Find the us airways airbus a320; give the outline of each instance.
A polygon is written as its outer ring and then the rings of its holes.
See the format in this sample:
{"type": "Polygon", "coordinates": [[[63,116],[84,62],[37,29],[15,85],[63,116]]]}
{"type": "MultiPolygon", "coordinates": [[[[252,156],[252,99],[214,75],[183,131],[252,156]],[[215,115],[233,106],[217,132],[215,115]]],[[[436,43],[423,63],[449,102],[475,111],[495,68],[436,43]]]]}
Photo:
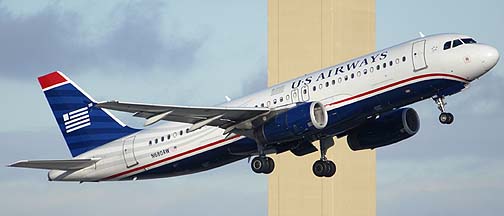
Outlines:
{"type": "Polygon", "coordinates": [[[89,182],[162,178],[200,172],[254,156],[250,164],[253,172],[268,174],[274,171],[275,163],[268,155],[289,152],[297,156],[301,156],[320,151],[320,159],[314,162],[312,170],[317,177],[332,177],[336,171],[336,165],[326,157],[326,151],[334,144],[333,137],[346,137],[349,147],[355,151],[378,148],[399,142],[416,134],[421,126],[416,110],[404,106],[426,99],[433,99],[440,111],[439,120],[442,124],[451,124],[455,117],[445,109],[445,97],[458,93],[495,66],[499,59],[499,52],[491,46],[477,43],[472,37],[459,34],[439,34],[419,38],[382,50],[281,83],[259,92],[214,107],[182,106],[133,103],[115,101],[97,102],[64,74],[60,72],[52,72],[38,78],[40,84],[73,158],[60,160],[22,160],[8,166],[15,167],[49,169],[48,180],[53,181],[68,181],[89,182]],[[145,126],[162,121],[167,123],[141,129],[134,129],[124,124],[106,110],[113,110],[133,113],[134,117],[146,118],[145,126]],[[320,144],[319,149],[311,143],[318,140],[320,144]]]}

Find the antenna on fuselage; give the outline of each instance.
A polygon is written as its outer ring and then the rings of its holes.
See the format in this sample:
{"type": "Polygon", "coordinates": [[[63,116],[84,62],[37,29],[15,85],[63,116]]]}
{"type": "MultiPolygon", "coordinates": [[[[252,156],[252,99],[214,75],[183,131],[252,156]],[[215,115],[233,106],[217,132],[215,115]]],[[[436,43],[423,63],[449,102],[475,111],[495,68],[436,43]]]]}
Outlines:
{"type": "Polygon", "coordinates": [[[422,37],[422,38],[426,36],[421,32],[419,32],[420,37],[422,37]]]}

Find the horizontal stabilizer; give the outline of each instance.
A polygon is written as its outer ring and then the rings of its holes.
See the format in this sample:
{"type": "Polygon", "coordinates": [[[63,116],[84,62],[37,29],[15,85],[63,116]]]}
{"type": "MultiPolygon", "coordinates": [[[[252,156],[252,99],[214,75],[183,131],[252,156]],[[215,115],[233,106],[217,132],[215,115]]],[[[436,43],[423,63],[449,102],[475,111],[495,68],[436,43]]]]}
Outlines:
{"type": "Polygon", "coordinates": [[[96,163],[99,159],[70,159],[66,160],[25,160],[19,161],[7,166],[11,167],[34,168],[34,169],[65,170],[78,170],[92,165],[96,163]]]}

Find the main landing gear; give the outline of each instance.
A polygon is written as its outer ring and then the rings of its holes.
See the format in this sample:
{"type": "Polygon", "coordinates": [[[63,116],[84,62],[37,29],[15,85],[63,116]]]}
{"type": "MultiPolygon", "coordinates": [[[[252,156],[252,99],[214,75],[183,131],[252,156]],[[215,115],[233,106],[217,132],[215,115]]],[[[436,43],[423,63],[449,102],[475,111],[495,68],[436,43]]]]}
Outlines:
{"type": "Polygon", "coordinates": [[[336,164],[332,161],[327,159],[326,157],[327,149],[333,146],[334,145],[334,141],[331,137],[327,137],[320,140],[320,150],[321,156],[320,160],[315,161],[315,162],[312,167],[312,170],[314,174],[318,177],[332,177],[336,172],[336,164]]]}
{"type": "MultiPolygon", "coordinates": [[[[335,174],[337,169],[336,164],[332,161],[327,159],[326,156],[327,150],[334,145],[334,141],[332,137],[327,137],[320,140],[320,151],[321,155],[320,160],[315,161],[312,167],[313,173],[318,177],[331,177],[335,174]]],[[[252,170],[256,173],[268,174],[272,173],[275,167],[274,159],[266,156],[263,149],[264,147],[263,145],[258,143],[258,150],[259,156],[253,158],[251,162],[251,166],[252,170]]]]}
{"type": "Polygon", "coordinates": [[[268,158],[264,152],[264,145],[260,141],[256,141],[258,150],[259,156],[252,159],[251,164],[251,166],[252,170],[256,173],[268,174],[272,173],[275,167],[275,164],[273,159],[269,157],[268,158]]]}
{"type": "Polygon", "coordinates": [[[439,119],[440,123],[445,124],[449,124],[453,123],[454,119],[454,118],[453,114],[446,112],[445,107],[447,104],[445,101],[443,96],[438,96],[440,97],[434,97],[433,99],[438,106],[438,108],[441,112],[440,116],[439,114],[439,119]]]}

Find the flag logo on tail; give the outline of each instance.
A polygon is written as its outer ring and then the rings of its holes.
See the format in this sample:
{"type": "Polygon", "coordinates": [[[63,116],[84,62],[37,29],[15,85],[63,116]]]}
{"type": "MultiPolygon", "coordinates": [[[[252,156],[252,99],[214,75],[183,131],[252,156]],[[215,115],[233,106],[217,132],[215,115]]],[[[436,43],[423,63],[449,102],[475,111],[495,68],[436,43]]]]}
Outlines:
{"type": "Polygon", "coordinates": [[[78,130],[91,125],[88,107],[92,107],[92,104],[89,104],[88,106],[72,111],[63,115],[63,118],[65,126],[66,133],[70,133],[74,131],[78,130]]]}

